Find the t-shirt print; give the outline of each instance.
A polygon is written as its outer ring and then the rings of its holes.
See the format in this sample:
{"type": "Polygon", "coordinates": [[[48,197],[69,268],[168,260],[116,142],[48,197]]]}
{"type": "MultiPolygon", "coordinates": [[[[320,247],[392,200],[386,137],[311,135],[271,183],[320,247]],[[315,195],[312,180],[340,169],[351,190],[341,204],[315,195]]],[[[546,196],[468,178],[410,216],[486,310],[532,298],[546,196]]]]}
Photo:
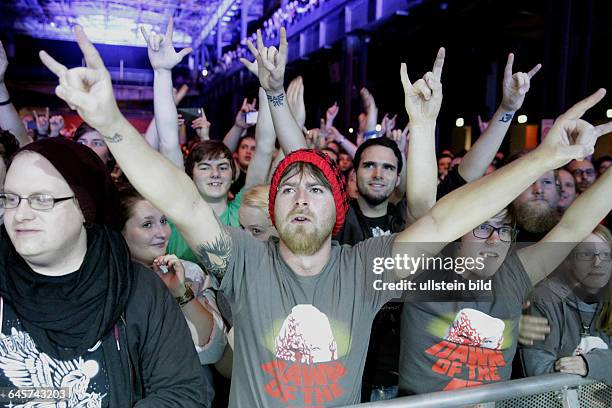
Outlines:
{"type": "Polygon", "coordinates": [[[19,320],[8,305],[3,304],[4,325],[0,337],[0,387],[7,388],[29,388],[68,389],[68,398],[64,400],[12,401],[7,406],[14,408],[47,408],[56,406],[66,408],[100,408],[108,406],[108,384],[105,372],[101,342],[93,346],[85,355],[73,360],[57,360],[40,351],[28,333],[24,331],[19,320]]]}
{"type": "Polygon", "coordinates": [[[600,337],[594,336],[584,336],[586,337],[581,337],[581,341],[576,348],[573,353],[574,356],[587,354],[591,351],[595,349],[602,349],[607,350],[608,346],[600,337]]]}
{"type": "MultiPolygon", "coordinates": [[[[28,334],[12,327],[10,337],[0,333],[0,369],[14,387],[27,388],[39,387],[56,389],[67,388],[69,392],[66,408],[88,407],[102,407],[102,401],[107,395],[94,392],[88,392],[90,384],[100,372],[100,366],[96,360],[90,360],[82,358],[66,361],[58,361],[44,353],[40,352],[28,334]]],[[[45,402],[29,402],[25,404],[12,405],[13,408],[45,408],[49,406],[49,400],[45,402]]]]}
{"type": "Polygon", "coordinates": [[[328,317],[314,306],[307,304],[300,304],[293,307],[290,314],[286,317],[275,339],[274,352],[275,360],[262,365],[262,370],[273,377],[264,387],[266,393],[284,403],[288,403],[292,406],[318,406],[331,403],[337,398],[343,396],[345,392],[339,383],[340,379],[346,375],[347,371],[343,364],[337,361],[338,357],[338,348],[328,317]]]}
{"type": "Polygon", "coordinates": [[[488,315],[480,311],[469,308],[465,308],[458,311],[446,329],[444,337],[437,343],[425,350],[425,353],[433,357],[432,372],[448,377],[449,381],[443,389],[450,390],[478,385],[493,381],[500,381],[501,377],[498,369],[512,363],[504,359],[504,339],[511,337],[510,330],[506,330],[506,323],[502,320],[488,315]]]}

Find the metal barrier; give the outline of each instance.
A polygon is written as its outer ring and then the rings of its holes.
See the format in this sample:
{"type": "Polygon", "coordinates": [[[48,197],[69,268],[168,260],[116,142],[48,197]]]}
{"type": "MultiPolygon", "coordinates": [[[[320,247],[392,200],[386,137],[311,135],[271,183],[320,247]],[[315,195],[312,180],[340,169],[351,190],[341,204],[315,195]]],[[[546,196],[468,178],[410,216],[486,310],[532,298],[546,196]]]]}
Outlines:
{"type": "Polygon", "coordinates": [[[482,408],[612,408],[612,387],[599,382],[585,379],[575,375],[556,373],[457,390],[430,393],[398,398],[390,400],[353,405],[350,407],[403,408],[445,408],[464,407],[468,406],[482,408]]]}

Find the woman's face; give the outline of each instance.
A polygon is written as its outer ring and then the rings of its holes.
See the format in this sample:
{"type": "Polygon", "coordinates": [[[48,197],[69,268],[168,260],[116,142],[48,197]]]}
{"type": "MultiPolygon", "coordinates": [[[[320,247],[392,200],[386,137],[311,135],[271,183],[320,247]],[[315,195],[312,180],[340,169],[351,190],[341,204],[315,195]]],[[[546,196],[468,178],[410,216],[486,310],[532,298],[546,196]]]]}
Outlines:
{"type": "Polygon", "coordinates": [[[265,213],[261,208],[245,205],[241,205],[239,212],[239,218],[241,226],[255,238],[262,241],[267,241],[272,236],[278,237],[278,233],[272,223],[267,213],[265,213]]]}
{"type": "Polygon", "coordinates": [[[102,160],[105,164],[108,162],[110,154],[107,146],[103,138],[99,133],[95,131],[91,131],[84,134],[79,138],[77,142],[87,146],[93,150],[102,160]]]}
{"type": "Polygon", "coordinates": [[[609,281],[612,274],[612,262],[610,258],[611,247],[605,240],[598,235],[590,234],[586,239],[576,246],[568,258],[571,269],[571,273],[576,282],[588,290],[598,290],[604,287],[609,281]],[[606,256],[608,260],[601,259],[606,256]]]}
{"type": "Polygon", "coordinates": [[[122,232],[130,250],[133,259],[145,265],[151,265],[155,258],[166,254],[166,250],[171,231],[167,218],[161,212],[155,208],[147,200],[141,200],[136,202],[131,211],[132,215],[128,220],[125,225],[122,232]]]}

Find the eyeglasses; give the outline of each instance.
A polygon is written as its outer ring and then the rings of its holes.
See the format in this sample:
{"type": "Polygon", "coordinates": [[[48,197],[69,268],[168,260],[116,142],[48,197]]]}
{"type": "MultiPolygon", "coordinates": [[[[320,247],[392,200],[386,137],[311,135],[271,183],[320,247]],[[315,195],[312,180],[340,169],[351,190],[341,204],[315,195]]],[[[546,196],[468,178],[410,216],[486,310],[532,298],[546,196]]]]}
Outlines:
{"type": "Polygon", "coordinates": [[[577,169],[573,171],[572,174],[575,177],[581,177],[584,175],[591,177],[595,175],[595,171],[594,169],[580,170],[582,169],[577,169]]]}
{"type": "Polygon", "coordinates": [[[33,194],[28,197],[21,197],[12,193],[0,193],[0,208],[9,209],[17,208],[20,204],[22,200],[27,200],[31,208],[35,210],[50,210],[54,207],[56,203],[72,199],[76,196],[56,198],[48,194],[33,194]]]}
{"type": "Polygon", "coordinates": [[[483,239],[487,239],[491,237],[494,232],[498,232],[498,235],[501,241],[506,242],[512,242],[515,234],[515,229],[509,226],[502,226],[498,228],[486,223],[485,223],[473,229],[473,235],[477,238],[483,239]]]}
{"type": "Polygon", "coordinates": [[[592,253],[594,252],[578,251],[580,252],[575,252],[575,256],[576,260],[583,261],[593,261],[597,256],[601,262],[607,262],[612,261],[612,252],[592,253]]]}

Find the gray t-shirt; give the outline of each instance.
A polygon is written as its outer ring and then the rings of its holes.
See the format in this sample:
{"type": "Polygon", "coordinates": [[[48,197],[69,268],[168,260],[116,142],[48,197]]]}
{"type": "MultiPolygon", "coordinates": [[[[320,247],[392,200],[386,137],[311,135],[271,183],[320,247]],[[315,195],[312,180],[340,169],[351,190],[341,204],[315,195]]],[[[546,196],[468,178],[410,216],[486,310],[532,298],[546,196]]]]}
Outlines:
{"type": "Polygon", "coordinates": [[[232,256],[220,287],[231,303],[235,328],[234,357],[229,407],[285,407],[342,406],[359,402],[361,382],[372,321],[378,310],[396,294],[388,291],[374,291],[373,280],[393,281],[393,270],[377,276],[372,271],[373,257],[391,257],[394,235],[369,239],[353,247],[339,245],[333,241],[330,260],[318,275],[310,277],[297,276],[280,256],[278,240],[260,242],[241,230],[227,228],[232,238],[232,256]]]}
{"type": "MultiPolygon", "coordinates": [[[[531,281],[517,256],[513,251],[491,279],[491,292],[484,296],[484,292],[475,295],[476,300],[469,300],[465,293],[456,301],[409,302],[404,304],[401,323],[400,388],[402,394],[416,394],[469,387],[494,382],[509,380],[518,337],[518,323],[521,315],[522,305],[532,287],[531,281]]],[[[453,275],[448,281],[463,279],[450,270],[453,275]]]]}

